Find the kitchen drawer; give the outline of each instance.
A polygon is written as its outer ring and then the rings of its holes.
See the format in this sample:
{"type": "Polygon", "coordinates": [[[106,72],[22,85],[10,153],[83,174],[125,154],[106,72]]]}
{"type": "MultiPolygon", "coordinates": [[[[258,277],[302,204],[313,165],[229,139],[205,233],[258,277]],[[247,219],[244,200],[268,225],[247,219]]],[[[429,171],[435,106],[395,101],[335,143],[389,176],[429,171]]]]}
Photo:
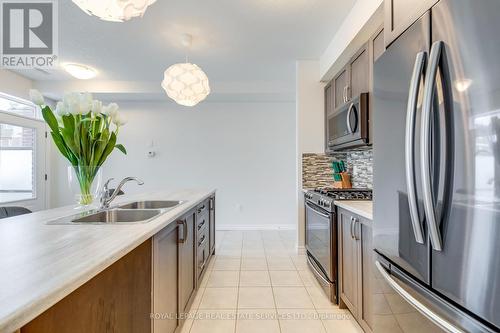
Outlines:
{"type": "MultiPolygon", "coordinates": [[[[204,246],[205,241],[206,242],[208,242],[209,238],[209,228],[205,227],[203,227],[201,231],[198,232],[197,242],[196,245],[199,251],[202,246],[204,246]]],[[[208,223],[207,224],[208,226],[208,223]]]]}
{"type": "Polygon", "coordinates": [[[202,239],[196,244],[198,244],[197,259],[197,265],[198,275],[200,279],[206,269],[206,267],[210,255],[209,248],[209,241],[208,228],[204,230],[208,231],[207,232],[203,234],[202,239]]]}
{"type": "MultiPolygon", "coordinates": [[[[205,215],[209,213],[209,202],[210,201],[206,200],[197,207],[197,216],[200,216],[205,215]]],[[[208,219],[207,220],[208,222],[208,219]]]]}

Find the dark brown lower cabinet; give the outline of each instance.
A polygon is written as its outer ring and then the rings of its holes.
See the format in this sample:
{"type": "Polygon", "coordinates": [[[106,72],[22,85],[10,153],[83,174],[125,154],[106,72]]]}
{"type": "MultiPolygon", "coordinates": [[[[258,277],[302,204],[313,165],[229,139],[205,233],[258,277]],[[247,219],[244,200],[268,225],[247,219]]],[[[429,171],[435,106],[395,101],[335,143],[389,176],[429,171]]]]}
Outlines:
{"type": "MultiPolygon", "coordinates": [[[[152,323],[150,318],[151,310],[152,264],[152,242],[150,238],[123,257],[24,326],[19,331],[23,333],[77,333],[110,332],[130,333],[141,332],[150,332],[152,323]]],[[[163,253],[167,254],[176,247],[176,227],[171,233],[162,235],[161,240],[158,244],[161,248],[163,253]]],[[[165,279],[169,279],[170,260],[176,262],[175,258],[163,258],[165,259],[159,270],[165,279]]],[[[172,291],[168,289],[161,289],[161,297],[170,296],[172,291]]],[[[176,311],[174,305],[167,304],[162,308],[166,311],[176,311]]]]}
{"type": "Polygon", "coordinates": [[[339,234],[339,276],[340,306],[343,308],[348,308],[365,332],[372,332],[372,312],[371,299],[370,295],[372,291],[370,275],[372,250],[372,236],[371,221],[342,208],[338,208],[339,234]]]}
{"type": "Polygon", "coordinates": [[[180,311],[178,295],[179,285],[179,264],[179,225],[173,222],[153,237],[153,312],[153,332],[169,333],[174,332],[179,324],[178,317],[180,311]]]}
{"type": "Polygon", "coordinates": [[[138,332],[171,333],[178,331],[185,321],[187,312],[195,295],[198,283],[206,270],[207,264],[212,253],[210,239],[215,243],[215,197],[212,197],[170,224],[72,293],[20,329],[21,333],[94,333],[107,332],[134,333],[138,332]]]}
{"type": "Polygon", "coordinates": [[[215,254],[215,197],[211,197],[209,200],[209,242],[210,254],[215,254]]]}
{"type": "Polygon", "coordinates": [[[179,260],[180,272],[179,298],[180,304],[180,310],[185,313],[188,311],[196,288],[195,263],[195,236],[196,215],[194,210],[189,213],[180,221],[183,228],[186,228],[184,232],[184,238],[179,244],[180,262],[179,260]]]}

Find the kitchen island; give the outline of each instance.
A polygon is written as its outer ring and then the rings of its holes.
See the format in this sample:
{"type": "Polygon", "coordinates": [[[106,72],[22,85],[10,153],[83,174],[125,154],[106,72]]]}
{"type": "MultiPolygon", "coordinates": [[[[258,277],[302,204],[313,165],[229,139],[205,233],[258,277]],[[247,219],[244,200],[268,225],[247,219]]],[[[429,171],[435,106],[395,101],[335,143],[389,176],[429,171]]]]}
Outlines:
{"type": "MultiPolygon", "coordinates": [[[[46,224],[51,221],[90,209],[71,206],[43,211],[11,218],[0,221],[0,266],[2,270],[0,277],[0,332],[13,332],[19,329],[23,332],[39,331],[36,327],[43,327],[45,331],[66,329],[76,332],[100,331],[102,327],[120,327],[120,332],[137,330],[137,321],[132,320],[128,323],[115,322],[121,318],[139,316],[143,323],[141,330],[145,327],[152,331],[156,323],[150,319],[150,314],[165,306],[161,301],[178,300],[175,311],[182,313],[193,294],[198,280],[204,272],[205,265],[213,251],[215,207],[215,190],[183,190],[172,192],[161,192],[119,197],[113,205],[138,200],[181,200],[181,204],[145,223],[109,224],[46,224]],[[169,293],[168,300],[155,299],[155,294],[171,290],[161,278],[173,271],[178,280],[168,282],[178,289],[183,287],[182,279],[194,281],[186,284],[193,290],[184,289],[169,293]],[[177,252],[171,256],[176,267],[157,267],[163,256],[168,257],[171,253],[165,253],[166,249],[177,252]],[[71,323],[88,320],[94,322],[92,327],[71,327],[71,323]],[[68,299],[82,308],[60,314],[60,309],[69,307],[68,299]],[[158,236],[168,232],[174,239],[174,245],[163,242],[158,236]],[[119,295],[114,304],[107,304],[107,298],[112,298],[119,295]],[[67,323],[60,323],[62,314],[74,317],[65,319],[67,323]],[[183,249],[180,243],[190,244],[191,248],[183,249]],[[114,286],[129,288],[114,291],[114,286]],[[123,299],[124,290],[131,299],[123,299]],[[99,287],[96,283],[107,284],[106,288],[99,287]],[[77,318],[92,315],[99,316],[90,318],[77,318]],[[119,312],[125,309],[131,313],[119,312]],[[94,293],[96,298],[88,297],[94,293]],[[191,276],[184,276],[187,271],[191,276]],[[182,240],[178,241],[181,233],[182,240]],[[144,305],[148,308],[139,308],[144,305]]],[[[179,321],[175,320],[168,325],[179,325],[179,321]]]]}

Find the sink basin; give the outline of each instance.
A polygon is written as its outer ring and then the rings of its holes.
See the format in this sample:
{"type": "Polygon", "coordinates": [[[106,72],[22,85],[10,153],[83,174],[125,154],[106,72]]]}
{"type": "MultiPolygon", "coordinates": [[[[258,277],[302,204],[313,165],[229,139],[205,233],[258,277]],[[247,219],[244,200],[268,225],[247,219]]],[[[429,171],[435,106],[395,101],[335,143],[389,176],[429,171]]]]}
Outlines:
{"type": "Polygon", "coordinates": [[[160,210],[155,210],[151,209],[147,210],[139,210],[141,209],[130,210],[112,209],[110,210],[102,211],[92,214],[71,220],[71,222],[76,223],[134,223],[145,222],[161,214],[163,212],[160,210]]]}
{"type": "Polygon", "coordinates": [[[118,208],[123,209],[165,209],[172,208],[184,202],[182,201],[136,201],[138,202],[133,202],[126,204],[118,206],[118,208]]]}

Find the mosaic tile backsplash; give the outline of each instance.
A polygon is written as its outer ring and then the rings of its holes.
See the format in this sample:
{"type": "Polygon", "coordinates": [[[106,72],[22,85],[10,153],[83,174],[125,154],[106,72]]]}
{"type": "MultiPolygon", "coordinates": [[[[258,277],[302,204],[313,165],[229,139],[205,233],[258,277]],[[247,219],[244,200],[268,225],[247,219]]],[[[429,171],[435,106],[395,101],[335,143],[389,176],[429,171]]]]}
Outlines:
{"type": "Polygon", "coordinates": [[[347,165],[348,172],[351,176],[351,180],[353,188],[373,188],[373,149],[365,150],[334,153],[332,156],[321,154],[304,153],[302,156],[302,166],[303,188],[308,189],[322,187],[333,187],[333,171],[331,165],[333,160],[344,160],[347,165]]]}

